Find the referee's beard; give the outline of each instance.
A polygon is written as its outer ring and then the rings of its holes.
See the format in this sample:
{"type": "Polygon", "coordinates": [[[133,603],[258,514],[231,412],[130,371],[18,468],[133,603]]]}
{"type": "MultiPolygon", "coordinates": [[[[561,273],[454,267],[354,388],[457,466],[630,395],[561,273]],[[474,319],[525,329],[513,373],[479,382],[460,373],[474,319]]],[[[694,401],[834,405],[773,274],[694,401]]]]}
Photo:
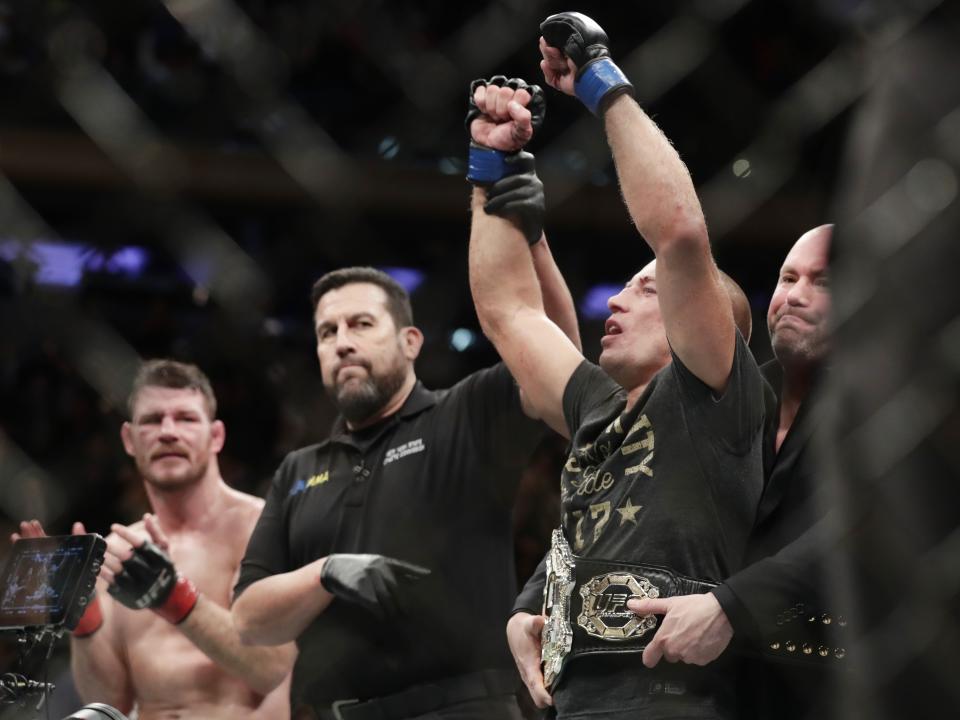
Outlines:
{"type": "Polygon", "coordinates": [[[383,373],[378,375],[367,365],[368,377],[361,381],[353,379],[341,383],[335,380],[333,387],[326,388],[338,410],[348,422],[355,425],[361,424],[382,409],[404,385],[408,370],[406,363],[399,357],[397,362],[383,373]]]}

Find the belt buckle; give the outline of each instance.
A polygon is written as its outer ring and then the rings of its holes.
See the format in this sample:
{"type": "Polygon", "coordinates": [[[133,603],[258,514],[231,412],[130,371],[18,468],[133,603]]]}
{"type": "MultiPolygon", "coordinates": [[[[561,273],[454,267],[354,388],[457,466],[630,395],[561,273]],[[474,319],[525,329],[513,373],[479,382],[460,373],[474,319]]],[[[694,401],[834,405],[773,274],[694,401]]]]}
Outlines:
{"type": "Polygon", "coordinates": [[[344,699],[335,701],[331,705],[331,710],[334,720],[346,720],[342,714],[341,709],[347,707],[360,704],[359,699],[344,699]]]}
{"type": "Polygon", "coordinates": [[[581,585],[582,610],[576,621],[589,635],[610,641],[622,641],[640,637],[657,625],[656,617],[652,615],[638,616],[627,608],[627,601],[632,598],[651,599],[659,597],[659,589],[643,576],[622,571],[608,573],[592,577],[587,583],[581,585]]]}
{"type": "Polygon", "coordinates": [[[544,589],[544,603],[543,612],[547,619],[541,633],[541,659],[543,667],[545,686],[550,689],[561,673],[564,660],[572,646],[573,633],[570,621],[570,600],[575,582],[574,570],[575,566],[574,558],[561,529],[555,529],[552,534],[551,549],[546,563],[547,582],[544,589]]]}

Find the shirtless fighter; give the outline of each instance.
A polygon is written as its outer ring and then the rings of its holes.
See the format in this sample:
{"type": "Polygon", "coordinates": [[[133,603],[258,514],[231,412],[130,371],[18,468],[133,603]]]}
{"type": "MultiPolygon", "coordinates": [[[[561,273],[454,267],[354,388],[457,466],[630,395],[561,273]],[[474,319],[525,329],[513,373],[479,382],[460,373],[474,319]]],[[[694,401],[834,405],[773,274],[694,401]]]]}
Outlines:
{"type": "MultiPolygon", "coordinates": [[[[225,426],[216,418],[216,401],[207,377],[195,366],[164,360],[145,362],[135,379],[129,400],[130,420],[122,425],[121,436],[126,451],[135,461],[154,512],[131,526],[113,525],[95,597],[71,636],[71,664],[76,684],[83,702],[104,702],[128,714],[136,706],[139,720],[285,719],[289,717],[288,677],[296,652],[292,644],[275,647],[243,647],[233,625],[228,606],[245,546],[263,506],[262,500],[229,488],[221,477],[216,457],[225,443],[225,426]]],[[[45,532],[38,521],[23,522],[13,538],[42,536],[45,532]]],[[[85,533],[82,523],[73,523],[74,534],[85,533]]]]}

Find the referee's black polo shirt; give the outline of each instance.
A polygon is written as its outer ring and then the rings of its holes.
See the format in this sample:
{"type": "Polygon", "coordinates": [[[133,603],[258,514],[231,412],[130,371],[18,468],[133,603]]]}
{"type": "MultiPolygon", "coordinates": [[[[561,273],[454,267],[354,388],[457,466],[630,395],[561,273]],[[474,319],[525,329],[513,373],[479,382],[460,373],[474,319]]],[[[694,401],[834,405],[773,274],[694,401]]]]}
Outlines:
{"type": "Polygon", "coordinates": [[[379,697],[415,684],[486,668],[511,666],[504,629],[515,593],[511,507],[522,469],[543,428],[523,415],[517,387],[504,364],[472,374],[447,391],[429,391],[419,381],[400,410],[378,426],[350,433],[339,418],[328,440],[290,453],[277,471],[242,564],[236,595],[261,578],[290,571],[334,552],[380,553],[430,568],[432,575],[412,587],[403,620],[383,624],[360,608],[336,599],[298,639],[299,654],[294,671],[292,702],[328,706],[333,699],[379,697]]]}

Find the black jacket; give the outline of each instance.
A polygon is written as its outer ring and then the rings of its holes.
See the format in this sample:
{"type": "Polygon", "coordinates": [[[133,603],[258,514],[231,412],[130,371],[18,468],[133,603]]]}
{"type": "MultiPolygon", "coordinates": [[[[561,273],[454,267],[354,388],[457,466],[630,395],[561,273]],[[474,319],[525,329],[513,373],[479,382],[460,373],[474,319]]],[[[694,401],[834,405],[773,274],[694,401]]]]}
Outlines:
{"type": "Polygon", "coordinates": [[[822,488],[818,487],[812,439],[814,423],[811,398],[803,403],[778,453],[775,448],[783,370],[775,360],[760,368],[771,387],[764,453],[765,486],[748,546],[744,568],[713,591],[735,630],[734,649],[745,657],[739,682],[742,718],[815,718],[821,703],[827,699],[830,679],[846,657],[845,628],[847,619],[828,601],[821,539],[830,521],[822,488]]]}

